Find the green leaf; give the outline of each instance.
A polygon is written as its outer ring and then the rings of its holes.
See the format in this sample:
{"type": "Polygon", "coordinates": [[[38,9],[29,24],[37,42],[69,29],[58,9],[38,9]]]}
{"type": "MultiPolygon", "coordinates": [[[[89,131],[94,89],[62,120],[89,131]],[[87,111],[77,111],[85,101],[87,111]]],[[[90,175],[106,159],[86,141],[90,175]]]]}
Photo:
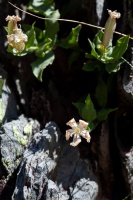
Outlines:
{"type": "Polygon", "coordinates": [[[103,31],[99,31],[95,36],[94,40],[93,41],[92,43],[89,39],[89,42],[91,46],[92,50],[91,51],[91,57],[90,54],[86,54],[86,57],[92,59],[94,59],[94,57],[98,60],[103,63],[107,63],[111,61],[110,60],[114,59],[110,56],[112,52],[112,48],[113,47],[109,46],[106,48],[102,45],[103,35],[104,34],[103,31]]]}
{"type": "Polygon", "coordinates": [[[78,110],[80,116],[82,117],[82,110],[85,104],[86,103],[79,102],[75,102],[77,103],[73,103],[73,104],[78,110]]]}
{"type": "Polygon", "coordinates": [[[85,53],[85,58],[91,59],[95,59],[96,58],[92,55],[88,53],[85,53]]]}
{"type": "Polygon", "coordinates": [[[99,105],[99,106],[104,107],[106,106],[107,100],[107,86],[103,80],[101,79],[100,79],[96,88],[95,95],[96,98],[99,105]]]}
{"type": "Polygon", "coordinates": [[[43,58],[40,58],[35,61],[30,65],[32,65],[32,69],[35,76],[41,81],[42,81],[42,77],[43,71],[47,66],[52,64],[54,60],[55,57],[52,51],[49,51],[48,54],[47,52],[43,58]]]}
{"type": "Polygon", "coordinates": [[[81,29],[82,26],[80,25],[76,26],[78,27],[72,28],[72,30],[68,36],[64,39],[60,40],[58,43],[58,45],[66,49],[71,48],[78,45],[78,41],[79,33],[81,29]]]}
{"type": "Polygon", "coordinates": [[[17,56],[21,57],[26,55],[27,53],[28,52],[22,51],[21,53],[16,50],[16,49],[11,47],[11,46],[8,45],[7,52],[11,53],[15,56],[17,56]]]}
{"type": "Polygon", "coordinates": [[[33,0],[29,2],[28,10],[29,10],[37,14],[41,14],[45,16],[47,18],[52,18],[49,20],[45,20],[45,30],[46,28],[45,35],[45,36],[46,41],[49,37],[51,39],[53,44],[55,43],[56,35],[56,34],[59,30],[58,20],[57,22],[56,18],[57,20],[60,16],[59,11],[57,10],[55,10],[55,4],[53,0],[33,0]]]}
{"type": "Polygon", "coordinates": [[[97,114],[97,117],[99,121],[101,121],[106,120],[109,114],[114,111],[118,109],[117,108],[113,109],[103,109],[105,108],[101,109],[97,114]]]}
{"type": "Polygon", "coordinates": [[[88,122],[92,122],[95,118],[96,120],[97,115],[96,117],[96,111],[94,107],[93,103],[90,97],[90,95],[88,95],[85,101],[85,104],[82,110],[82,115],[81,115],[83,119],[84,119],[88,122]]]}
{"type": "Polygon", "coordinates": [[[98,31],[98,32],[95,36],[93,42],[95,45],[97,49],[97,45],[102,44],[103,36],[104,34],[102,30],[98,31]]]}
{"type": "Polygon", "coordinates": [[[55,18],[56,19],[47,20],[45,20],[45,27],[46,31],[45,34],[45,38],[49,38],[53,41],[53,45],[55,43],[56,35],[59,30],[59,25],[57,20],[54,20],[57,19],[60,17],[59,11],[57,10],[53,11],[52,11],[50,15],[49,15],[45,17],[51,18],[55,18]]]}
{"type": "MultiPolygon", "coordinates": [[[[95,36],[93,42],[94,44],[95,42],[96,48],[100,49],[99,48],[98,46],[102,44],[103,40],[104,32],[102,30],[98,31],[98,32],[95,36]]],[[[108,47],[112,47],[112,39],[110,39],[109,45],[104,49],[107,49],[108,47]]]]}
{"type": "Polygon", "coordinates": [[[51,50],[52,42],[52,41],[49,37],[46,42],[46,39],[45,42],[43,42],[38,45],[38,49],[35,51],[35,55],[39,57],[44,57],[46,53],[50,50],[51,50]]]}
{"type": "Polygon", "coordinates": [[[112,54],[113,48],[108,46],[105,50],[103,54],[102,53],[101,61],[105,64],[112,62],[113,62],[113,59],[112,54]]]}
{"type": "Polygon", "coordinates": [[[88,62],[84,64],[82,69],[85,71],[92,71],[96,69],[96,68],[100,68],[101,67],[101,63],[96,60],[94,61],[88,61],[88,62]]]}
{"type": "Polygon", "coordinates": [[[99,124],[101,121],[100,122],[97,118],[92,122],[90,122],[88,126],[91,132],[92,131],[95,129],[96,129],[96,128],[99,124]]]}
{"type": "Polygon", "coordinates": [[[36,33],[34,28],[34,24],[33,23],[30,29],[30,30],[27,31],[26,34],[28,37],[28,41],[25,46],[25,50],[23,51],[30,52],[31,52],[38,48],[37,46],[36,33]]]}
{"type": "Polygon", "coordinates": [[[53,0],[34,0],[30,1],[30,2],[27,9],[31,11],[32,12],[37,13],[35,14],[40,14],[45,16],[46,15],[50,15],[53,10],[54,12],[55,6],[55,4],[53,0]]]}
{"type": "Polygon", "coordinates": [[[121,64],[125,61],[121,59],[117,62],[115,63],[109,63],[105,65],[106,71],[109,73],[116,72],[120,70],[120,68],[121,64]]]}
{"type": "Polygon", "coordinates": [[[8,35],[8,27],[7,26],[3,26],[3,27],[5,30],[8,35]]]}
{"type": "Polygon", "coordinates": [[[129,40],[129,36],[125,36],[123,37],[118,40],[117,41],[116,45],[113,49],[112,55],[111,56],[113,57],[114,61],[118,61],[123,55],[127,49],[129,40]]]}
{"type": "Polygon", "coordinates": [[[2,94],[2,90],[4,83],[4,78],[3,80],[0,76],[0,97],[2,94]]]}
{"type": "Polygon", "coordinates": [[[94,107],[93,103],[90,97],[90,95],[88,95],[87,98],[86,97],[84,104],[83,102],[79,102],[73,103],[78,110],[79,113],[81,117],[82,118],[88,122],[92,122],[95,118],[96,120],[96,111],[94,107]]]}
{"type": "Polygon", "coordinates": [[[33,26],[36,24],[34,23],[31,25],[27,24],[23,24],[22,27],[25,33],[26,32],[27,33],[29,31],[33,28],[33,29],[35,32],[35,34],[36,38],[35,38],[38,42],[42,42],[43,39],[44,41],[45,30],[41,30],[40,28],[33,26]]]}
{"type": "Polygon", "coordinates": [[[91,41],[89,38],[88,40],[92,49],[91,51],[91,55],[95,57],[96,58],[98,58],[99,57],[95,49],[95,44],[92,42],[91,41]]]}

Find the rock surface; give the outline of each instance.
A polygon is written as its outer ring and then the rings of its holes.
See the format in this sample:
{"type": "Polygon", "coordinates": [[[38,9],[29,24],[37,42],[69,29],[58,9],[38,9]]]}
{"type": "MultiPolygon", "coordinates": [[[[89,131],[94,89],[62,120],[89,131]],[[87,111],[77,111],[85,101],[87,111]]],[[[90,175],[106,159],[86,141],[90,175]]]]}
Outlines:
{"type": "Polygon", "coordinates": [[[81,199],[81,198],[93,200],[95,199],[98,193],[98,185],[95,177],[92,173],[91,170],[87,169],[89,166],[89,164],[84,162],[85,161],[80,160],[78,150],[74,148],[70,148],[69,144],[64,143],[62,144],[60,136],[61,136],[60,132],[56,124],[50,121],[42,131],[35,134],[31,143],[23,155],[23,159],[18,174],[15,191],[14,192],[13,199],[17,200],[26,199],[37,199],[39,200],[44,198],[48,200],[49,198],[56,199],[60,199],[64,200],[69,199],[81,199]]]}

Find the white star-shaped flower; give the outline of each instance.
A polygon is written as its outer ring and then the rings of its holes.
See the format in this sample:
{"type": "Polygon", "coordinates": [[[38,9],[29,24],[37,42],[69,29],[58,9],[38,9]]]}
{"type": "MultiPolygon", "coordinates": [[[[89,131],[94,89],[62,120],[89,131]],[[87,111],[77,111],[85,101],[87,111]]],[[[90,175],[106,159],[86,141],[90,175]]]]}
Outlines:
{"type": "Polygon", "coordinates": [[[70,145],[75,147],[76,146],[81,142],[81,136],[87,140],[87,142],[90,142],[91,137],[90,136],[89,131],[87,129],[88,123],[82,120],[79,120],[79,123],[76,122],[74,118],[72,119],[68,122],[66,124],[70,126],[72,128],[68,130],[66,130],[66,140],[69,140],[70,137],[73,137],[73,141],[74,142],[70,143],[70,145]]]}

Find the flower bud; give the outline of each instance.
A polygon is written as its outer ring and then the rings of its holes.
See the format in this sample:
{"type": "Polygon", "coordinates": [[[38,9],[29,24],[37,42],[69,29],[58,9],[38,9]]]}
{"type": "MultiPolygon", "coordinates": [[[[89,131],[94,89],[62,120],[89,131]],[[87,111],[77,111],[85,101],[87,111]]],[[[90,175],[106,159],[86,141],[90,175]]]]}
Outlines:
{"type": "Polygon", "coordinates": [[[13,33],[13,30],[19,28],[17,26],[17,22],[22,20],[21,19],[21,18],[17,16],[12,15],[14,16],[10,16],[8,15],[6,19],[7,22],[8,20],[7,30],[9,35],[13,33]]]}
{"type": "Polygon", "coordinates": [[[107,21],[106,21],[104,33],[103,40],[102,44],[103,44],[105,48],[109,45],[110,40],[112,39],[113,33],[115,31],[116,27],[116,19],[120,18],[121,14],[115,11],[108,10],[109,17],[107,21]]]}

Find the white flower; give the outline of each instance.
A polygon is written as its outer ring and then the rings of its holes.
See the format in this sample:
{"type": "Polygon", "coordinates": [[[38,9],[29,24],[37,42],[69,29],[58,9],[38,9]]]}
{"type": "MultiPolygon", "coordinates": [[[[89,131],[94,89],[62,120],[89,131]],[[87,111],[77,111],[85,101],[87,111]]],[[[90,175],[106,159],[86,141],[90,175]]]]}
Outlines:
{"type": "Polygon", "coordinates": [[[17,23],[19,21],[21,21],[21,18],[17,16],[12,15],[14,16],[12,16],[8,15],[5,20],[8,21],[7,29],[8,35],[12,34],[15,28],[16,30],[18,28],[17,23]]]}
{"type": "Polygon", "coordinates": [[[89,131],[87,129],[88,123],[82,120],[79,120],[79,123],[76,122],[74,118],[72,119],[68,122],[65,124],[69,125],[72,129],[66,130],[66,140],[70,140],[68,139],[73,136],[73,141],[74,142],[70,143],[70,145],[75,147],[76,146],[81,142],[81,136],[87,140],[87,142],[90,142],[91,137],[90,136],[89,131]]]}
{"type": "Polygon", "coordinates": [[[6,21],[17,21],[15,22],[21,21],[21,18],[17,16],[13,15],[12,16],[8,15],[6,18],[6,21]]]}
{"type": "Polygon", "coordinates": [[[8,32],[7,39],[8,41],[10,46],[13,48],[15,48],[18,52],[22,52],[24,50],[25,46],[25,44],[28,40],[28,38],[26,34],[24,34],[21,28],[18,28],[17,22],[22,20],[21,19],[21,18],[17,16],[10,16],[8,15],[6,19],[7,22],[8,20],[7,31],[8,32]]]}
{"type": "Polygon", "coordinates": [[[17,28],[18,29],[14,29],[13,34],[9,35],[7,35],[7,38],[10,45],[11,43],[11,46],[20,52],[22,52],[24,50],[25,46],[25,42],[29,41],[28,40],[28,39],[27,35],[22,32],[22,30],[17,28]]]}

